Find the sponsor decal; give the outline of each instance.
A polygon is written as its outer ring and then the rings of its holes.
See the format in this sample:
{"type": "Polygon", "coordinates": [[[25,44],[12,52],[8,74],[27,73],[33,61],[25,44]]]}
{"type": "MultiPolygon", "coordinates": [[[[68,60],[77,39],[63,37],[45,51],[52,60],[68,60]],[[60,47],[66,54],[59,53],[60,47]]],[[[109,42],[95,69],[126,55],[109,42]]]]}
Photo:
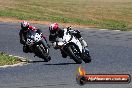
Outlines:
{"type": "Polygon", "coordinates": [[[126,84],[131,82],[131,76],[128,74],[86,74],[86,71],[80,66],[78,69],[78,73],[76,77],[76,80],[79,85],[82,85],[90,83],[94,83],[103,84],[101,83],[106,84],[126,84]]]}

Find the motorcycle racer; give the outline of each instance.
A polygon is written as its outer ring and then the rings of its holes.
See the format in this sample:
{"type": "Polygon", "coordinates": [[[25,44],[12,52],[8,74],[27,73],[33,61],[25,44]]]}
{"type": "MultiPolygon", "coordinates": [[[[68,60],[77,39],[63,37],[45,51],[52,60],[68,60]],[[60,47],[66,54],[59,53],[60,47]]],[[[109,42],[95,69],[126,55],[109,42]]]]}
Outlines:
{"type": "MultiPolygon", "coordinates": [[[[50,25],[49,28],[50,33],[49,38],[49,42],[50,40],[52,44],[53,43],[54,48],[57,49],[58,49],[58,45],[57,45],[59,41],[58,42],[57,38],[63,38],[64,34],[64,29],[61,29],[58,24],[59,23],[54,23],[50,25]]],[[[80,42],[83,47],[87,47],[87,44],[82,37],[79,30],[72,30],[71,27],[68,27],[67,30],[70,34],[76,37],[80,42]]],[[[64,53],[66,52],[61,51],[62,57],[65,58],[68,56],[64,53]]]]}
{"type": "Polygon", "coordinates": [[[23,44],[23,52],[28,53],[28,52],[32,52],[29,48],[29,47],[26,43],[26,36],[29,30],[31,30],[35,31],[43,36],[43,37],[45,41],[42,41],[46,48],[48,48],[49,45],[47,41],[45,36],[42,34],[41,30],[33,26],[30,26],[28,22],[27,21],[23,21],[22,23],[21,21],[21,29],[19,33],[20,41],[21,44],[23,44]]]}

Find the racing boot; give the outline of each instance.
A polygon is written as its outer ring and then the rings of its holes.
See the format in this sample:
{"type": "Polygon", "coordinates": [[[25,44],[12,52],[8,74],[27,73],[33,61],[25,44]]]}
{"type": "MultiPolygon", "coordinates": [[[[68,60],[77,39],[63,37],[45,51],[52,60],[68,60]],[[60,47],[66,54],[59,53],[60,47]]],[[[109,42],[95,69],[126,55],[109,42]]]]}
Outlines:
{"type": "Polygon", "coordinates": [[[26,45],[23,46],[23,51],[24,53],[28,53],[28,49],[26,45]]]}
{"type": "Polygon", "coordinates": [[[30,50],[29,46],[25,45],[23,47],[23,52],[28,53],[28,52],[32,53],[31,48],[30,50]]]}

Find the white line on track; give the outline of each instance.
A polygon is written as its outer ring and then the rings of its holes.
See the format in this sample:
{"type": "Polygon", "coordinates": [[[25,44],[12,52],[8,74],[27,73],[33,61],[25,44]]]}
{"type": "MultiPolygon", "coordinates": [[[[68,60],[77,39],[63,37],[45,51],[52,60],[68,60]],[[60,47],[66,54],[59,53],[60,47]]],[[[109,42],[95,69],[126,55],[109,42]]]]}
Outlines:
{"type": "Polygon", "coordinates": [[[107,29],[98,29],[101,30],[109,30],[107,29]]]}

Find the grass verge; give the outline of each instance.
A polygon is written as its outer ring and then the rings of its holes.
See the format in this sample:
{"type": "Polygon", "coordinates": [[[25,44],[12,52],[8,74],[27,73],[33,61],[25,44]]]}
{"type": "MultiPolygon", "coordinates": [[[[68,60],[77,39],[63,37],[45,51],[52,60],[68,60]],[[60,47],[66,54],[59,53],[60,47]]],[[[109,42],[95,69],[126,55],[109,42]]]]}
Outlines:
{"type": "Polygon", "coordinates": [[[7,65],[11,65],[16,64],[21,62],[21,60],[19,58],[7,55],[6,53],[0,52],[0,66],[7,65]]]}
{"type": "Polygon", "coordinates": [[[120,30],[125,31],[132,30],[132,0],[29,0],[6,0],[0,0],[0,17],[7,17],[16,18],[22,20],[28,20],[43,21],[47,21],[65,23],[71,23],[81,25],[93,25],[92,27],[102,28],[116,30],[120,30]]]}

